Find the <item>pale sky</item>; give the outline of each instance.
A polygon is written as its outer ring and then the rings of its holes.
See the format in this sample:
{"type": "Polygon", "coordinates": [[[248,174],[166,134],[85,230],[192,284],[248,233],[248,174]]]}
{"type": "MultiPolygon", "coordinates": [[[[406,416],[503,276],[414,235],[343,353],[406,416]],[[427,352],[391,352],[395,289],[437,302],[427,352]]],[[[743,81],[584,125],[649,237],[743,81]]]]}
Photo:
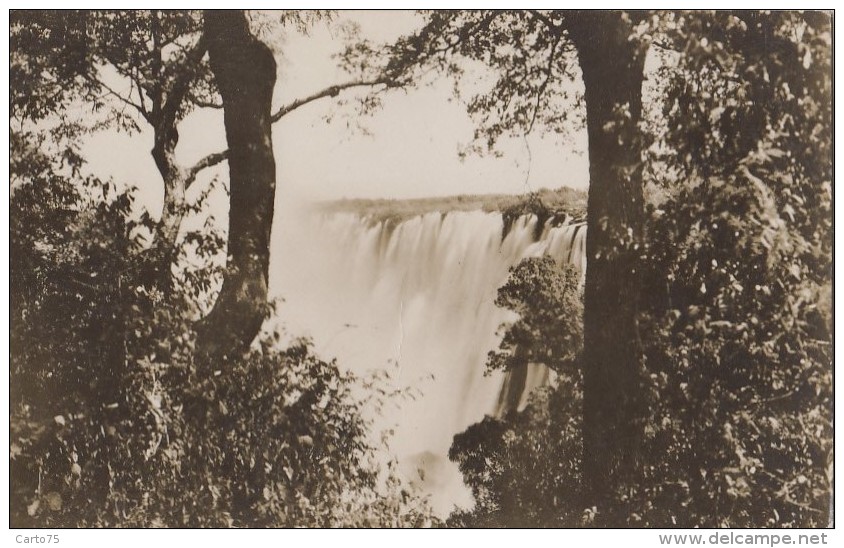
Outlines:
{"type": "MultiPolygon", "coordinates": [[[[313,200],[349,197],[405,198],[472,193],[520,193],[545,187],[554,188],[565,185],[585,189],[589,180],[585,130],[577,131],[566,139],[536,134],[502,142],[503,158],[472,156],[461,162],[457,149],[470,141],[474,126],[463,105],[452,98],[452,83],[442,78],[423,88],[393,91],[384,97],[382,109],[361,121],[371,135],[346,127],[355,117],[352,107],[339,108],[331,97],[304,106],[275,123],[273,136],[278,173],[277,181],[280,198],[313,200]],[[337,113],[329,124],[323,119],[330,113],[337,113]]],[[[319,24],[305,37],[291,30],[279,49],[279,77],[274,102],[277,106],[351,78],[342,72],[331,57],[342,45],[337,35],[341,20],[360,23],[363,36],[375,42],[389,41],[416,28],[421,21],[410,11],[372,11],[368,12],[341,12],[337,21],[319,24]]],[[[94,173],[144,188],[160,188],[160,179],[150,154],[153,139],[150,132],[132,136],[109,132],[92,137],[84,150],[94,173]],[[159,183],[153,186],[146,183],[152,179],[159,183]]],[[[180,127],[179,159],[188,165],[207,154],[223,150],[225,141],[221,111],[204,111],[189,116],[180,127]]],[[[342,98],[355,97],[349,91],[342,98]]]]}

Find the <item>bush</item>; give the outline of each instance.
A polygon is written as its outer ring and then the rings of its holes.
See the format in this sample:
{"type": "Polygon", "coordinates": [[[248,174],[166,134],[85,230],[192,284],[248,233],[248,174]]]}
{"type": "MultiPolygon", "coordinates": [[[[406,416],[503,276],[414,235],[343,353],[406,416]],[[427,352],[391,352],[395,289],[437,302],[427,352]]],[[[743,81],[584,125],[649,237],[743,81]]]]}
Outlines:
{"type": "Polygon", "coordinates": [[[132,385],[118,405],[106,404],[103,411],[68,413],[39,421],[33,416],[49,402],[26,403],[13,413],[13,441],[12,468],[15,479],[12,509],[15,526],[264,527],[421,526],[434,524],[425,505],[399,482],[390,467],[385,470],[368,440],[368,423],[361,418],[361,405],[350,393],[356,380],[340,371],[335,364],[316,359],[304,341],[284,350],[276,350],[268,343],[225,371],[204,379],[167,375],[168,364],[141,364],[125,381],[132,385]]]}
{"type": "Polygon", "coordinates": [[[183,497],[180,512],[184,525],[196,526],[331,527],[414,526],[431,525],[425,506],[398,482],[391,469],[382,470],[378,455],[369,441],[370,424],[365,421],[361,402],[351,394],[358,379],[340,371],[335,362],[326,362],[314,356],[307,342],[302,340],[283,350],[275,350],[277,341],[271,340],[220,374],[189,384],[184,399],[187,406],[181,446],[181,472],[177,485],[186,486],[191,497],[183,497]]]}
{"type": "Polygon", "coordinates": [[[502,326],[504,333],[498,350],[489,351],[487,365],[488,370],[498,369],[508,371],[526,367],[530,364],[540,364],[556,371],[576,369],[576,362],[583,345],[582,302],[579,287],[580,274],[572,265],[558,266],[551,257],[527,258],[510,269],[508,281],[498,290],[496,305],[518,315],[518,319],[502,326]]]}

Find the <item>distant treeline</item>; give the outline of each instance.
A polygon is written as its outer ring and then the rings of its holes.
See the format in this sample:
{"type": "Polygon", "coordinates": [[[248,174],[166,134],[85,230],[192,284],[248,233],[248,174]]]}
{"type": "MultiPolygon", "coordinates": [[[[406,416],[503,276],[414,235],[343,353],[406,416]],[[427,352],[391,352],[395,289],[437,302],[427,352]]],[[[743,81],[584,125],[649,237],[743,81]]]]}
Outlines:
{"type": "Polygon", "coordinates": [[[506,220],[516,214],[535,213],[547,219],[548,214],[579,218],[585,218],[587,192],[568,187],[561,187],[554,190],[543,188],[535,192],[517,195],[496,194],[464,195],[398,200],[394,199],[344,199],[319,202],[316,207],[323,212],[334,212],[355,213],[375,223],[384,221],[397,223],[416,216],[434,212],[446,213],[454,211],[475,211],[502,212],[506,220]]]}

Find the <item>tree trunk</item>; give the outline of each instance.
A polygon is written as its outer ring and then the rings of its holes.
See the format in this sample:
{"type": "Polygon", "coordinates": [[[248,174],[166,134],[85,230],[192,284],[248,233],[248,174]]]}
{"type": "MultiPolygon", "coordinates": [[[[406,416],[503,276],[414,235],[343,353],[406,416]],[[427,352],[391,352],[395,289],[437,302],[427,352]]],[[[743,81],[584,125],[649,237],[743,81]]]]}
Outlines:
{"type": "Polygon", "coordinates": [[[230,201],[227,269],[221,292],[213,308],[197,329],[199,354],[212,366],[245,352],[259,331],[266,316],[269,260],[269,247],[275,195],[275,170],[271,133],[271,101],[276,78],[276,64],[271,50],[251,34],[243,11],[224,11],[210,10],[205,12],[205,30],[212,71],[223,101],[230,179],[230,201]]]}
{"type": "Polygon", "coordinates": [[[641,115],[641,94],[645,49],[636,41],[630,41],[631,25],[626,15],[618,12],[575,12],[567,16],[567,30],[577,49],[585,87],[590,173],[588,204],[587,266],[585,292],[584,332],[584,471],[587,484],[596,503],[611,495],[622,479],[636,467],[643,430],[641,420],[643,398],[640,377],[642,362],[637,322],[639,284],[637,258],[644,217],[640,142],[637,125],[641,115]]]}
{"type": "Polygon", "coordinates": [[[155,127],[155,144],[152,154],[162,178],[164,186],[164,201],[160,219],[155,231],[154,242],[147,255],[150,259],[143,281],[151,286],[160,289],[169,299],[172,294],[173,284],[171,268],[178,252],[176,245],[183,215],[186,187],[183,173],[175,161],[175,150],[178,139],[175,120],[168,122],[160,122],[155,127]]]}

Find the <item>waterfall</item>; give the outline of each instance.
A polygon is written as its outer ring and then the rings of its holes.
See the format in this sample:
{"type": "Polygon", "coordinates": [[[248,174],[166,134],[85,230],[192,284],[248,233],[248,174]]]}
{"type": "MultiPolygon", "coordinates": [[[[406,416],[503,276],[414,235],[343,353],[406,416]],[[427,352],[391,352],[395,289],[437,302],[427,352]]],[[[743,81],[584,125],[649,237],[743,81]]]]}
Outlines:
{"type": "MultiPolygon", "coordinates": [[[[506,376],[502,372],[484,375],[487,353],[499,345],[501,323],[513,319],[512,313],[494,306],[497,290],[506,281],[509,269],[525,258],[547,255],[585,271],[585,224],[581,222],[555,225],[549,221],[538,231],[535,215],[519,217],[504,238],[501,213],[471,212],[431,213],[399,222],[371,222],[353,214],[315,214],[302,217],[288,215],[277,224],[270,290],[284,299],[279,319],[289,333],[311,335],[317,351],[324,357],[336,357],[340,365],[358,373],[388,369],[396,386],[409,387],[419,395],[379,420],[379,425],[396,429],[391,448],[408,476],[429,493],[434,507],[446,515],[453,505],[468,507],[473,503],[456,467],[446,459],[453,436],[486,415],[496,413],[506,376]]],[[[538,372],[528,379],[527,387],[543,383],[544,373],[538,372]]]]}

